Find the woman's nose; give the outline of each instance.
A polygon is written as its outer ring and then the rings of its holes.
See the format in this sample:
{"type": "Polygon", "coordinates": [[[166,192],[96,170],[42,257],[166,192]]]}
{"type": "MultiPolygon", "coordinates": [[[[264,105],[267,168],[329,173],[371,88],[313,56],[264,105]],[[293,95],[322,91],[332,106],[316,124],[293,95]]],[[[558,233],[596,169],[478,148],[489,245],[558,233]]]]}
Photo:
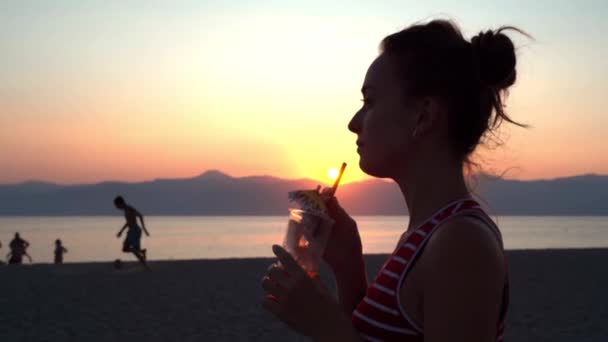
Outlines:
{"type": "Polygon", "coordinates": [[[363,110],[358,110],[354,115],[348,124],[348,129],[352,132],[358,134],[361,132],[362,126],[362,119],[363,115],[362,114],[363,110]]]}

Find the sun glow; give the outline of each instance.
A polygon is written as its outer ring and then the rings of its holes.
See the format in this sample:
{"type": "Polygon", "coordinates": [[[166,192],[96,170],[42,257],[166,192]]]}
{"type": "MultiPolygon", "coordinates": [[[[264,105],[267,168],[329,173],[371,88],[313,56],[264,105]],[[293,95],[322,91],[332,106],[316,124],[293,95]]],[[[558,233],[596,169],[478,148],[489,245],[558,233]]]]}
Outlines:
{"type": "Polygon", "coordinates": [[[339,170],[335,168],[330,168],[327,172],[327,177],[332,180],[334,180],[338,177],[339,173],[339,170]]]}

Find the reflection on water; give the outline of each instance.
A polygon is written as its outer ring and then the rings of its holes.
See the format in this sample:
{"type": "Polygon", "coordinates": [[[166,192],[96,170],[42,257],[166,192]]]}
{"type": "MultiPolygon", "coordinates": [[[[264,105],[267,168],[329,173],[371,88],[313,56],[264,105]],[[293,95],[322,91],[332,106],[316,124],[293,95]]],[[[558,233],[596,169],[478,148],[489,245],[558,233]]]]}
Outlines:
{"type": "MultiPolygon", "coordinates": [[[[237,217],[161,217],[147,216],[146,225],[152,237],[142,237],[142,245],[147,248],[150,260],[173,259],[272,257],[270,245],[281,242],[287,222],[287,217],[276,216],[264,217],[257,216],[237,217]]],[[[3,257],[8,253],[8,243],[16,230],[33,245],[27,250],[36,262],[52,262],[55,239],[60,238],[69,251],[65,256],[65,262],[86,261],[105,261],[120,258],[129,260],[134,257],[120,253],[122,239],[117,239],[116,234],[124,222],[122,216],[110,217],[0,217],[0,240],[3,246],[0,251],[3,257]]],[[[506,249],[608,247],[608,217],[507,217],[497,219],[503,233],[506,249]]],[[[407,225],[408,216],[365,216],[355,218],[359,226],[365,253],[390,253],[407,225]]]]}

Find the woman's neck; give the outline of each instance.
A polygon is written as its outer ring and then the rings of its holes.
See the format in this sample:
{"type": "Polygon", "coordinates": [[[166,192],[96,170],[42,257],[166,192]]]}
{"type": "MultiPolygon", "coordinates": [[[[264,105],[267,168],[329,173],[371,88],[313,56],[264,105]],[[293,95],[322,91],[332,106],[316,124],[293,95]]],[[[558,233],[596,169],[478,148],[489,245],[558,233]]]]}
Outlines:
{"type": "Polygon", "coordinates": [[[410,219],[408,230],[416,227],[421,224],[437,211],[451,202],[470,196],[464,177],[461,163],[450,160],[450,158],[442,158],[436,155],[436,158],[426,158],[417,162],[415,170],[411,170],[404,172],[398,177],[394,179],[398,184],[405,199],[409,212],[410,219]]]}

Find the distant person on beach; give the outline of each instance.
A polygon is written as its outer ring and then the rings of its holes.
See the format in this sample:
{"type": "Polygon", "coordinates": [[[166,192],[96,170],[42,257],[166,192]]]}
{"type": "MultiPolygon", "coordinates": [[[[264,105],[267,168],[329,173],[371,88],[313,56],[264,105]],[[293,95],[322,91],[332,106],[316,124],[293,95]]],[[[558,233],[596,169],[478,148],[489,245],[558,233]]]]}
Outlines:
{"type": "Polygon", "coordinates": [[[115,207],[123,211],[125,216],[126,222],[116,236],[120,238],[124,230],[128,227],[127,235],[123,243],[123,252],[129,253],[133,253],[140,262],[147,268],[146,255],[146,249],[141,249],[140,241],[141,239],[142,228],[146,235],[146,236],[150,236],[145,226],[143,215],[134,208],[126,203],[122,196],[117,196],[114,200],[115,207]],[[137,222],[137,218],[139,218],[141,222],[141,229],[137,222]]]}
{"type": "Polygon", "coordinates": [[[336,282],[337,300],[321,285],[319,278],[310,278],[289,253],[277,244],[272,247],[279,262],[271,266],[261,283],[267,295],[263,299],[263,307],[295,330],[317,341],[403,341],[415,342],[460,341],[502,341],[509,298],[509,280],[501,235],[497,226],[473,197],[466,181],[476,147],[494,136],[502,122],[524,126],[514,121],[504,110],[505,93],[516,81],[516,57],[514,44],[505,32],[523,32],[510,26],[481,32],[468,41],[454,23],[443,19],[417,24],[383,38],[379,55],[368,68],[362,87],[363,103],[347,126],[355,135],[360,168],[367,174],[379,178],[390,178],[399,186],[409,212],[409,221],[394,250],[369,284],[357,224],[332,196],[325,196],[329,213],[335,222],[323,256],[336,282]]]}
{"type": "Polygon", "coordinates": [[[54,263],[57,264],[62,264],[63,262],[63,254],[68,252],[68,250],[62,245],[62,241],[58,238],[55,242],[54,257],[54,263]]]}
{"type": "Polygon", "coordinates": [[[19,233],[16,232],[13,240],[9,243],[10,251],[7,255],[7,257],[9,264],[21,264],[23,260],[23,256],[26,256],[29,260],[32,264],[32,257],[27,253],[27,249],[30,245],[29,242],[21,238],[19,233]]]}

